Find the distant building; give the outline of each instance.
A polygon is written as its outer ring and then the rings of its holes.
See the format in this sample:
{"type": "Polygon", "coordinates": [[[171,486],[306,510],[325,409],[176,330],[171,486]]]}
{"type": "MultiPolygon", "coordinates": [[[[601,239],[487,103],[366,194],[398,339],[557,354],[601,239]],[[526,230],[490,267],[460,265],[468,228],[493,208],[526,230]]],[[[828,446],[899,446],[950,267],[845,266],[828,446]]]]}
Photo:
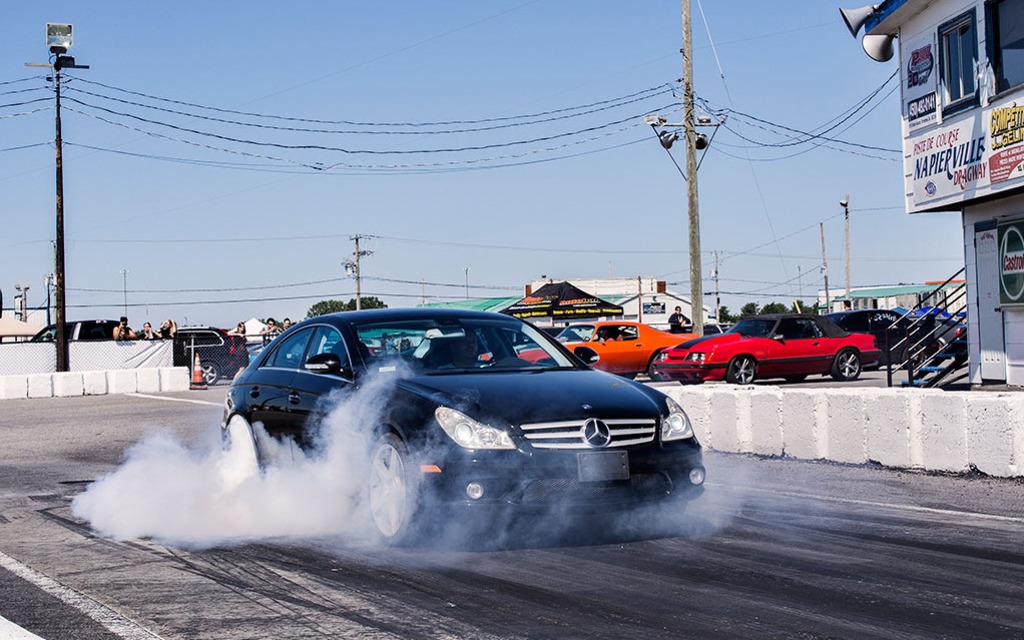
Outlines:
{"type": "MultiPolygon", "coordinates": [[[[624,314],[617,319],[639,321],[657,328],[668,329],[668,316],[673,313],[675,306],[680,306],[684,314],[692,319],[693,313],[689,298],[669,290],[664,282],[651,277],[642,278],[607,278],[595,279],[571,278],[566,280],[586,292],[623,307],[624,314]]],[[[499,312],[553,280],[535,280],[525,286],[522,295],[510,297],[471,299],[431,303],[424,306],[482,310],[499,312]]],[[[704,322],[713,321],[713,316],[706,307],[703,312],[704,322]]],[[[550,319],[540,319],[533,323],[540,325],[554,325],[550,319]]]]}
{"type": "MultiPolygon", "coordinates": [[[[892,309],[897,308],[912,309],[927,299],[927,304],[944,307],[942,292],[935,296],[928,296],[946,281],[938,281],[921,284],[882,285],[867,287],[851,288],[850,297],[851,309],[892,309]]],[[[817,293],[817,303],[820,308],[827,308],[827,312],[843,311],[846,297],[845,289],[829,289],[829,299],[826,306],[825,291],[820,289],[817,293]]],[[[942,288],[954,295],[954,291],[965,281],[961,280],[952,280],[942,288]]]]}

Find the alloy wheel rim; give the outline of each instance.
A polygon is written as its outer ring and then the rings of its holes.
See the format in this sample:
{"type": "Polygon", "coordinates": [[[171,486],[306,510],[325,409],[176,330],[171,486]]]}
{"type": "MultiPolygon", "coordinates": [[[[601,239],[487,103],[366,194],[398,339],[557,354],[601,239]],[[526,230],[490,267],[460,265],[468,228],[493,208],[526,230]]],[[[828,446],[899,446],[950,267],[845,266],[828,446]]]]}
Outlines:
{"type": "Polygon", "coordinates": [[[752,361],[746,358],[743,358],[736,362],[736,376],[739,381],[744,384],[748,384],[753,378],[753,365],[752,361]]]}
{"type": "Polygon", "coordinates": [[[384,444],[378,448],[371,462],[370,505],[375,524],[382,535],[392,537],[399,531],[405,519],[406,501],[406,486],[404,465],[400,452],[391,444],[384,444]]]}
{"type": "Polygon", "coordinates": [[[840,361],[840,367],[841,371],[845,377],[850,377],[856,372],[857,368],[854,355],[848,353],[843,356],[840,361]]]}

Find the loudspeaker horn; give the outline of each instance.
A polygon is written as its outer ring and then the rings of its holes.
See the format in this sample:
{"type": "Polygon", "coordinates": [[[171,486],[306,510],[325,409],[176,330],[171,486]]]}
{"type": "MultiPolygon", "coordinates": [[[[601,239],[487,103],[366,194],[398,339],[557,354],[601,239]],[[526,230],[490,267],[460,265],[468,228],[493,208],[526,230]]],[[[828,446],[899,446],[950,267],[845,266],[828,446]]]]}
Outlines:
{"type": "Polygon", "coordinates": [[[890,60],[894,54],[894,49],[893,42],[896,36],[892,35],[864,35],[862,42],[863,49],[869,57],[879,62],[885,62],[890,60]]]}
{"type": "Polygon", "coordinates": [[[855,9],[844,9],[840,8],[840,12],[852,36],[856,38],[859,31],[864,25],[867,20],[877,11],[879,5],[871,5],[855,9]]]}

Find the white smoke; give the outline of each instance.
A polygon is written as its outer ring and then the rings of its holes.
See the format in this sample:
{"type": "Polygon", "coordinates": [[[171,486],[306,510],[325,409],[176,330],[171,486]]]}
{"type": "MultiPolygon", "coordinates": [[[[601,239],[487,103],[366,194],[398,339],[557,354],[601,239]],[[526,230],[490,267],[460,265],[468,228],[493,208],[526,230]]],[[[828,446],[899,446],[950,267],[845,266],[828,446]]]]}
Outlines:
{"type": "Polygon", "coordinates": [[[316,430],[317,446],[306,453],[292,441],[271,439],[258,423],[253,430],[265,464],[261,472],[251,442],[243,422],[232,422],[229,446],[222,447],[218,438],[208,437],[191,446],[174,437],[160,433],[149,436],[127,450],[122,466],[88,486],[71,504],[74,515],[87,521],[97,533],[117,539],[151,538],[170,544],[199,548],[271,538],[304,538],[339,535],[356,536],[365,533],[363,489],[371,433],[381,414],[381,381],[371,381],[353,394],[325,397],[326,415],[316,430]]]}

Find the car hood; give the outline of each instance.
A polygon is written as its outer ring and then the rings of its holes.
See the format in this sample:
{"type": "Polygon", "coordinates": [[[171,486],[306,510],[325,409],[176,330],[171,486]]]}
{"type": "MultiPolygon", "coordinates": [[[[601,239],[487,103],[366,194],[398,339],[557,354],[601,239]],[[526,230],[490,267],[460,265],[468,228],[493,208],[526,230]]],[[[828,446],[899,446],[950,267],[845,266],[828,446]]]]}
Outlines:
{"type": "Polygon", "coordinates": [[[421,376],[401,380],[397,386],[404,391],[415,394],[436,404],[448,406],[478,418],[491,418],[514,424],[599,417],[605,418],[626,417],[657,417],[661,411],[660,392],[617,376],[594,370],[545,370],[529,372],[494,372],[421,376]]]}
{"type": "Polygon", "coordinates": [[[721,345],[740,341],[751,338],[734,332],[700,337],[683,343],[673,348],[677,349],[689,351],[699,346],[705,348],[712,348],[721,345]]]}

